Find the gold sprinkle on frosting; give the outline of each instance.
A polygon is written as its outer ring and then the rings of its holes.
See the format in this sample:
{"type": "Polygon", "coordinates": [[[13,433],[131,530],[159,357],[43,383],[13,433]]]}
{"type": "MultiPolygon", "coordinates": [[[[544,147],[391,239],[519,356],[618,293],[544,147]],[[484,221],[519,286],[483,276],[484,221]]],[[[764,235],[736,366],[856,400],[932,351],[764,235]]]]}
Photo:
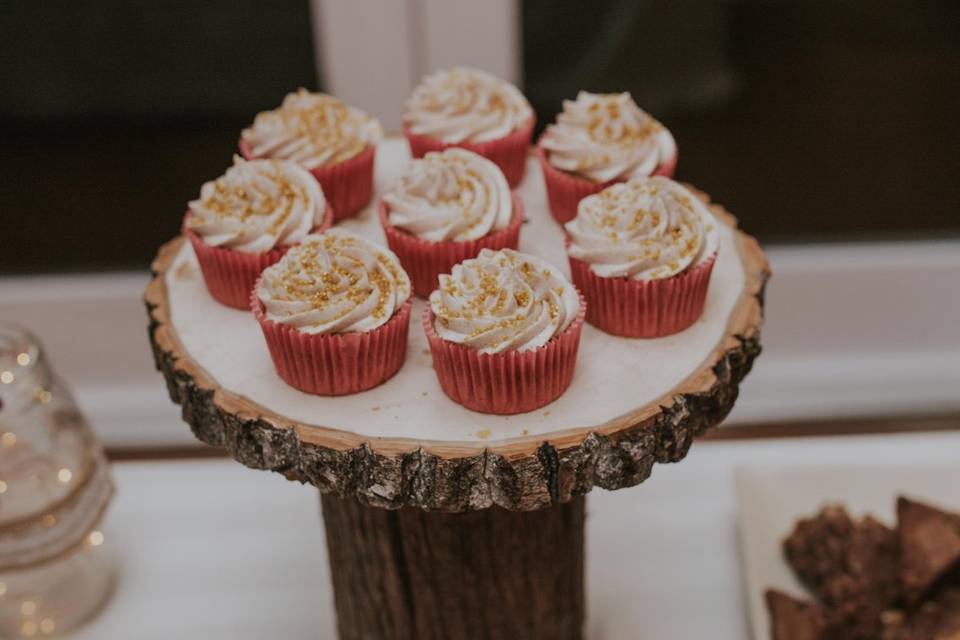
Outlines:
{"type": "Polygon", "coordinates": [[[664,177],[651,177],[616,184],[580,201],[576,218],[564,225],[572,241],[568,249],[571,257],[589,263],[596,274],[605,277],[627,277],[640,280],[664,278],[674,276],[715,255],[719,244],[719,236],[712,216],[704,205],[679,184],[664,177]]]}
{"type": "Polygon", "coordinates": [[[530,122],[533,111],[526,99],[515,86],[486,72],[466,67],[459,67],[426,75],[408,100],[403,118],[405,124],[414,134],[431,136],[449,144],[467,142],[478,143],[501,138],[530,122]]]}
{"type": "Polygon", "coordinates": [[[349,106],[327,94],[309,92],[301,88],[297,92],[289,94],[278,109],[257,114],[252,126],[242,132],[243,139],[250,144],[254,157],[268,157],[290,159],[310,169],[323,165],[337,163],[353,158],[382,137],[382,130],[378,121],[364,112],[349,106]]]}
{"type": "Polygon", "coordinates": [[[564,107],[556,122],[548,127],[540,144],[547,151],[549,162],[559,169],[578,174],[597,183],[650,175],[663,164],[672,161],[676,153],[675,143],[669,131],[658,121],[638,107],[628,93],[610,94],[595,94],[580,92],[575,101],[564,101],[564,107]]]}
{"type": "Polygon", "coordinates": [[[411,162],[407,171],[383,196],[388,207],[390,224],[420,238],[434,242],[476,240],[508,226],[514,213],[511,191],[501,170],[493,162],[468,150],[452,147],[440,152],[427,153],[423,158],[411,162]]]}
{"type": "Polygon", "coordinates": [[[327,205],[319,184],[309,173],[294,163],[282,160],[260,160],[246,161],[239,157],[235,157],[233,166],[222,176],[203,185],[199,199],[189,203],[190,214],[186,224],[209,244],[246,252],[262,252],[298,242],[323,221],[327,205]]]}
{"type": "Polygon", "coordinates": [[[455,266],[450,274],[440,275],[440,287],[430,297],[431,307],[436,317],[435,328],[441,338],[459,343],[484,353],[537,348],[565,329],[576,316],[580,303],[576,290],[554,269],[538,258],[507,249],[499,251],[484,249],[475,259],[467,260],[455,266]]]}
{"type": "Polygon", "coordinates": [[[269,318],[277,322],[290,324],[307,333],[340,333],[371,330],[385,323],[410,297],[410,281],[394,254],[387,249],[343,229],[333,228],[322,234],[308,236],[300,245],[289,250],[279,262],[264,270],[256,295],[264,305],[269,318]]]}

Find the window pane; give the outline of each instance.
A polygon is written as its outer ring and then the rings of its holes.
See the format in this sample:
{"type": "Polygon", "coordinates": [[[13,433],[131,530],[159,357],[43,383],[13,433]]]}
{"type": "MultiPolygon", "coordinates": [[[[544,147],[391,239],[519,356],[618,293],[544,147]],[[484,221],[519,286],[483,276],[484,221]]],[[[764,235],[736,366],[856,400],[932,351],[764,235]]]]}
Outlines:
{"type": "Polygon", "coordinates": [[[523,1],[524,72],[526,92],[537,110],[540,127],[553,120],[564,98],[573,98],[578,90],[631,92],[638,103],[670,128],[679,142],[680,156],[677,177],[697,185],[730,208],[750,231],[765,240],[938,236],[960,232],[960,56],[960,4],[951,1],[874,3],[855,0],[769,2],[762,0],[718,1],[622,0],[537,2],[523,1]]]}
{"type": "Polygon", "coordinates": [[[0,128],[5,159],[0,194],[3,228],[0,234],[0,273],[100,268],[146,267],[160,243],[176,234],[188,201],[198,195],[200,184],[221,174],[231,161],[240,131],[259,110],[274,107],[290,89],[300,86],[315,87],[316,79],[307,0],[264,2],[237,0],[226,5],[210,0],[171,3],[142,0],[75,1],[50,3],[6,2],[0,8],[0,128]]]}

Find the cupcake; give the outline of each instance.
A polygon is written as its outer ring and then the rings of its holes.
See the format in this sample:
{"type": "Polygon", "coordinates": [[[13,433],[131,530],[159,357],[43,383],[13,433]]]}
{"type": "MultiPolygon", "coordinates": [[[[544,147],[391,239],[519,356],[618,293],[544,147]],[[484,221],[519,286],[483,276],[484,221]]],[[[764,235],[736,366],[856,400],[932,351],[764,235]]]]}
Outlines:
{"type": "Polygon", "coordinates": [[[496,164],[473,152],[459,148],[450,148],[441,152],[429,152],[421,159],[412,161],[407,172],[384,195],[378,208],[388,245],[398,256],[402,265],[412,280],[414,293],[424,298],[437,288],[439,274],[450,272],[454,265],[466,259],[476,257],[482,249],[516,248],[523,219],[523,208],[520,198],[511,192],[504,176],[496,164]]]}
{"type": "Polygon", "coordinates": [[[614,183],[652,175],[673,176],[677,160],[677,148],[671,133],[652,117],[637,106],[628,93],[610,94],[594,94],[581,91],[575,101],[566,100],[556,123],[548,126],[538,143],[538,152],[544,176],[551,212],[558,222],[565,223],[576,215],[578,202],[584,197],[600,191],[614,183]]]}
{"type": "Polygon", "coordinates": [[[278,263],[264,270],[250,299],[250,304],[260,325],[277,372],[286,383],[304,392],[322,395],[345,395],[372,388],[393,377],[405,360],[411,303],[409,279],[392,252],[347,230],[333,228],[321,234],[310,235],[284,255],[278,263]]]}
{"type": "Polygon", "coordinates": [[[719,246],[718,224],[703,202],[681,185],[667,178],[655,176],[616,184],[580,201],[576,218],[564,225],[569,237],[567,249],[573,281],[588,301],[587,321],[607,333],[634,338],[654,338],[679,332],[693,324],[702,314],[711,274],[719,246]]]}
{"type": "Polygon", "coordinates": [[[275,158],[293,161],[310,171],[320,183],[336,214],[336,221],[353,215],[370,201],[372,193],[375,146],[382,136],[381,124],[373,117],[326,94],[309,92],[302,88],[295,92],[287,95],[278,109],[259,113],[250,127],[242,131],[240,149],[245,158],[275,158]]]}
{"type": "Polygon", "coordinates": [[[222,176],[203,185],[199,199],[191,201],[183,225],[184,233],[192,244],[207,288],[215,299],[228,306],[245,310],[249,309],[249,296],[255,282],[264,268],[278,261],[289,247],[298,243],[310,233],[323,231],[332,224],[334,216],[321,188],[309,173],[294,163],[282,160],[259,160],[247,161],[235,156],[233,166],[222,176]]]}
{"type": "Polygon", "coordinates": [[[403,120],[405,133],[413,156],[417,159],[430,151],[439,151],[451,146],[463,147],[489,159],[500,167],[511,187],[516,187],[521,181],[525,172],[526,160],[535,122],[534,112],[525,98],[515,86],[488,73],[475,69],[458,67],[450,70],[440,71],[424,77],[407,102],[403,120]]]}
{"type": "Polygon", "coordinates": [[[452,400],[472,410],[485,413],[512,414],[530,411],[546,405],[562,395],[572,380],[586,309],[583,298],[558,269],[535,257],[507,249],[495,251],[484,248],[477,257],[456,265],[451,273],[440,275],[440,287],[432,294],[422,317],[440,386],[452,400]]]}

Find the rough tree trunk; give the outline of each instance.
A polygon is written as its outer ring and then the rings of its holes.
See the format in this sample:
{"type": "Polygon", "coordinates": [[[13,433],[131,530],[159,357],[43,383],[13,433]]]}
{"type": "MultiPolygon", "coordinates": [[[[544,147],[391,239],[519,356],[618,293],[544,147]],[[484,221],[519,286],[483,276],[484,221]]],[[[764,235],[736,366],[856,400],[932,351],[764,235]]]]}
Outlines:
{"type": "Polygon", "coordinates": [[[456,514],[428,512],[415,508],[388,510],[365,506],[355,499],[321,495],[340,636],[342,640],[502,640],[576,640],[581,638],[585,611],[583,578],[584,564],[584,500],[582,496],[550,508],[527,512],[513,512],[497,507],[456,514]]]}

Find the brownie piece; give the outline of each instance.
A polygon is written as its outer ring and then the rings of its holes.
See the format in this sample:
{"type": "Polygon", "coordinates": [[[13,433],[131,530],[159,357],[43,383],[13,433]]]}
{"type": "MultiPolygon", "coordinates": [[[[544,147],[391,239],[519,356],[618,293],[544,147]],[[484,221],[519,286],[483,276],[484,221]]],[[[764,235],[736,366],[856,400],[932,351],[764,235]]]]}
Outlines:
{"type": "Polygon", "coordinates": [[[901,496],[897,502],[898,533],[901,555],[900,578],[907,603],[912,605],[917,603],[949,574],[960,565],[960,516],[901,496]]]}
{"type": "Polygon", "coordinates": [[[899,559],[899,550],[896,532],[868,515],[859,522],[852,535],[845,575],[829,582],[825,588],[826,601],[836,604],[836,613],[849,630],[849,638],[875,638],[879,634],[882,613],[900,600],[899,559]]]}
{"type": "Polygon", "coordinates": [[[796,598],[785,593],[774,589],[768,589],[765,593],[766,604],[771,618],[771,640],[823,640],[827,622],[825,612],[822,606],[813,602],[796,598]]]}
{"type": "Polygon", "coordinates": [[[898,540],[895,532],[870,516],[858,521],[852,519],[842,506],[828,506],[813,518],[799,521],[794,531],[784,542],[785,555],[798,576],[812,589],[828,610],[831,626],[841,629],[839,637],[855,640],[877,639],[881,630],[881,615],[898,601],[900,594],[898,540]]]}
{"type": "Polygon", "coordinates": [[[932,599],[925,602],[910,615],[902,614],[885,617],[881,640],[960,640],[960,588],[951,587],[944,589],[932,599]]]}
{"type": "Polygon", "coordinates": [[[800,519],[796,524],[793,532],[783,541],[783,548],[787,560],[800,580],[819,596],[824,586],[829,580],[842,573],[855,525],[843,505],[828,505],[812,518],[800,519]]]}

